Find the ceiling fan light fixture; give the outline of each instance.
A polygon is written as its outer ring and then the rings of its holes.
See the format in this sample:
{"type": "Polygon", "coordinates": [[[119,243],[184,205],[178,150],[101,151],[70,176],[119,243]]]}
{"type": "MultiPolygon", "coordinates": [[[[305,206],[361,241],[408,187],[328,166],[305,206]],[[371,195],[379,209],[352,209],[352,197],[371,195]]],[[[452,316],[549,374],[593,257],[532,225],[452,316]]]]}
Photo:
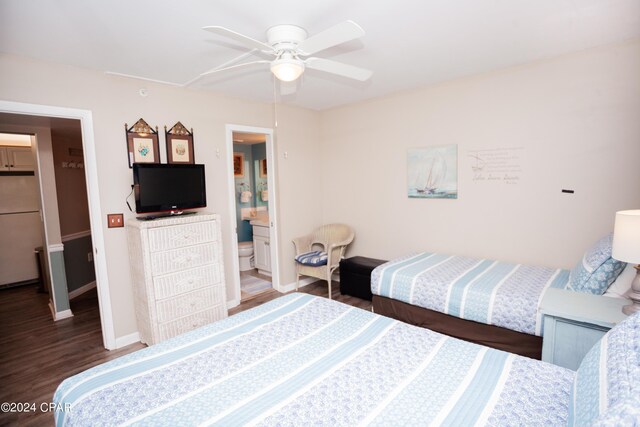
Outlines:
{"type": "Polygon", "coordinates": [[[296,59],[292,57],[285,57],[273,61],[270,68],[272,73],[280,80],[285,82],[289,82],[294,81],[303,73],[305,68],[303,61],[296,59]]]}

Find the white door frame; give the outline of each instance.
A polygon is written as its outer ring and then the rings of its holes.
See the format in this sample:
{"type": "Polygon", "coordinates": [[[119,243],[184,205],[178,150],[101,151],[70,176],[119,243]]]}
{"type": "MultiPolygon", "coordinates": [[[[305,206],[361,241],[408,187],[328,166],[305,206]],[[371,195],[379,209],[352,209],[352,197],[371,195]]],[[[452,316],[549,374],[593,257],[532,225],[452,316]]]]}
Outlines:
{"type": "Polygon", "coordinates": [[[80,120],[81,124],[82,138],[89,210],[90,224],[94,254],[94,265],[96,272],[96,279],[103,341],[105,348],[111,350],[117,348],[113,322],[113,316],[110,297],[106,261],[104,239],[102,226],[97,167],[97,163],[92,114],[90,110],[85,110],[35,104],[22,103],[0,100],[0,113],[20,114],[75,119],[80,120]]]}
{"type": "Polygon", "coordinates": [[[275,162],[275,151],[273,133],[273,129],[241,125],[227,124],[226,127],[228,178],[229,200],[229,210],[232,220],[230,225],[233,229],[231,247],[233,270],[231,277],[237,298],[231,302],[230,306],[240,304],[240,280],[236,216],[237,218],[236,205],[235,183],[233,173],[233,132],[240,132],[262,134],[266,135],[266,152],[268,167],[267,183],[269,195],[270,243],[270,251],[272,271],[272,287],[281,292],[278,257],[277,208],[277,190],[276,186],[277,166],[275,162]]]}

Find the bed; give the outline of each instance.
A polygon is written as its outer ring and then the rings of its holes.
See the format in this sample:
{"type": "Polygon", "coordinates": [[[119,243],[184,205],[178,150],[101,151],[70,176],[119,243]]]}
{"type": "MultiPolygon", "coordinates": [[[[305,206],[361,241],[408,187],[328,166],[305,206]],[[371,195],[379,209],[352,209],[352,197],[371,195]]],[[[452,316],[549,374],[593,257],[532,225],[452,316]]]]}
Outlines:
{"type": "MultiPolygon", "coordinates": [[[[637,349],[614,350],[619,364],[633,365],[616,378],[617,401],[602,402],[610,386],[602,382],[598,369],[604,363],[590,362],[588,371],[581,373],[460,340],[327,299],[306,294],[294,293],[150,347],[95,367],[62,381],[54,396],[56,426],[131,425],[419,425],[566,425],[568,420],[595,419],[637,387],[637,349]],[[594,395],[601,400],[595,411],[591,408],[594,395]],[[606,389],[594,394],[593,387],[606,389]]],[[[625,338],[638,332],[640,325],[637,319],[617,327],[625,338]]],[[[609,347],[620,342],[615,335],[605,343],[609,347]]],[[[596,357],[613,353],[599,350],[596,357]]]]}
{"type": "Polygon", "coordinates": [[[429,328],[459,338],[537,359],[541,358],[543,320],[538,308],[548,288],[556,288],[596,294],[603,294],[627,265],[611,258],[611,234],[601,239],[586,253],[573,270],[568,270],[509,263],[483,259],[434,253],[418,253],[396,259],[382,265],[373,270],[371,278],[372,301],[374,312],[416,325],[429,328]]]}

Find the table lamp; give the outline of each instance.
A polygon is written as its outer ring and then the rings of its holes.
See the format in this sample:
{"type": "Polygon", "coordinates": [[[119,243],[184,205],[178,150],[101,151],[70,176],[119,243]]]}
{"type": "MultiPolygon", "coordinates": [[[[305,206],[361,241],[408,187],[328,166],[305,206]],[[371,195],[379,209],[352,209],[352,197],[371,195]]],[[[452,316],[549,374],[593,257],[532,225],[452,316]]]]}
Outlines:
{"type": "Polygon", "coordinates": [[[627,210],[616,212],[612,248],[612,257],[620,261],[636,264],[636,275],[632,282],[629,298],[632,300],[632,304],[623,307],[623,312],[628,315],[632,314],[640,310],[640,264],[640,246],[640,210],[627,210]]]}

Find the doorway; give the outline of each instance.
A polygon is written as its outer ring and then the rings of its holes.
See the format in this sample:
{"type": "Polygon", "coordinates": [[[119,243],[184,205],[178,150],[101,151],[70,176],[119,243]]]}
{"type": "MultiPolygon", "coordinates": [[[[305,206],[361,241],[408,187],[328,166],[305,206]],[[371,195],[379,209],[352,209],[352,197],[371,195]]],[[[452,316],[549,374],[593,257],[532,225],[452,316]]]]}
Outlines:
{"type": "MultiPolygon", "coordinates": [[[[42,128],[46,128],[52,119],[71,119],[79,123],[83,149],[82,158],[82,168],[86,178],[86,183],[91,233],[91,251],[93,259],[101,326],[104,347],[111,350],[129,344],[124,342],[116,342],[113,324],[113,319],[109,293],[108,279],[106,271],[106,263],[103,231],[101,225],[101,212],[98,188],[97,165],[93,132],[93,123],[91,111],[60,107],[12,102],[0,100],[0,114],[14,116],[19,122],[13,125],[36,130],[34,131],[26,130],[27,133],[34,133],[37,137],[42,128]],[[28,122],[37,118],[37,122],[28,122]]],[[[58,232],[58,241],[45,241],[45,247],[48,257],[49,269],[52,279],[52,284],[56,282],[56,271],[51,269],[51,260],[56,257],[60,263],[62,243],[58,232]]],[[[55,287],[52,291],[52,299],[54,312],[62,317],[72,315],[70,310],[64,310],[65,301],[59,301],[55,287]],[[58,306],[58,302],[62,302],[62,307],[58,306]]],[[[45,218],[47,214],[47,206],[43,206],[45,218]]],[[[45,223],[45,238],[49,235],[45,223]]],[[[65,289],[66,304],[68,305],[68,296],[65,289]]],[[[38,157],[38,169],[42,166],[38,157]]]]}
{"type": "Polygon", "coordinates": [[[272,289],[279,290],[277,253],[275,168],[273,151],[272,130],[245,126],[227,125],[227,144],[229,155],[229,176],[230,212],[235,220],[230,224],[233,234],[232,254],[234,269],[231,276],[234,282],[235,298],[229,305],[234,306],[272,289]]]}
{"type": "MultiPolygon", "coordinates": [[[[0,181],[0,227],[4,230],[0,239],[0,286],[10,287],[30,284],[34,280],[39,283],[39,291],[49,293],[51,314],[55,321],[73,316],[71,300],[95,288],[96,284],[84,164],[81,125],[80,120],[0,113],[0,130],[31,130],[31,134],[0,134],[0,155],[8,160],[2,163],[0,181]],[[25,142],[21,145],[18,137],[25,142]]],[[[98,311],[97,300],[94,309],[98,311]]]]}

